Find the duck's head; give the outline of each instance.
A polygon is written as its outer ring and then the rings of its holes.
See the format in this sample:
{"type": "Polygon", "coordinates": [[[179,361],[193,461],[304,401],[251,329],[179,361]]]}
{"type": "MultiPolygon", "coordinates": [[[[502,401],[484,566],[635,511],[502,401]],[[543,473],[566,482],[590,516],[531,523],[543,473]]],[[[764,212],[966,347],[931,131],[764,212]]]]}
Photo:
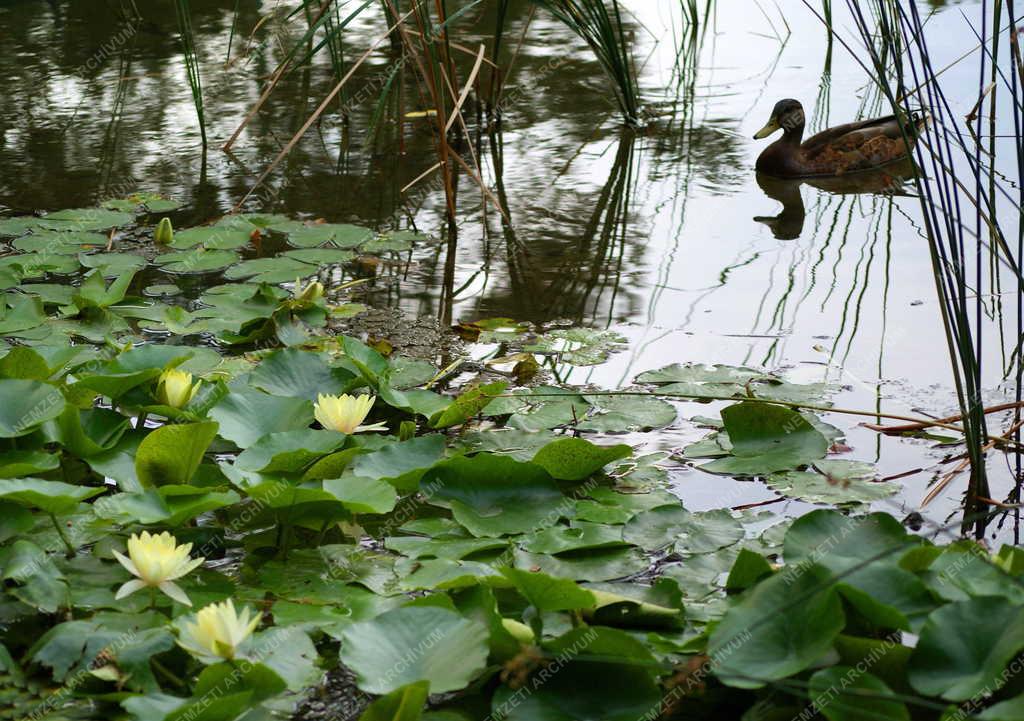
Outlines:
{"type": "Polygon", "coordinates": [[[786,134],[802,130],[805,124],[805,118],[803,108],[799,101],[792,99],[785,99],[778,102],[774,107],[768,123],[754,135],[754,139],[762,139],[767,137],[781,128],[786,134]]]}

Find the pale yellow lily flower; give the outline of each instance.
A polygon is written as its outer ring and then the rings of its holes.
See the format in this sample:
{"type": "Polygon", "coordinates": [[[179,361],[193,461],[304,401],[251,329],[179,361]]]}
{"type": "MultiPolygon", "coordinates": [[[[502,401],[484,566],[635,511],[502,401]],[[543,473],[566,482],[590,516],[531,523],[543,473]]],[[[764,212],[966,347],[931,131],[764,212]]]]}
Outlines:
{"type": "Polygon", "coordinates": [[[179,409],[187,405],[199,390],[200,382],[193,383],[193,377],[191,373],[172,368],[163,371],[159,378],[156,391],[156,399],[164,405],[179,409]]]}
{"type": "Polygon", "coordinates": [[[158,535],[152,535],[144,530],[141,535],[132,534],[127,543],[128,557],[116,551],[112,551],[115,557],[136,578],[123,584],[117,592],[115,599],[119,600],[144,587],[152,587],[158,589],[174,600],[188,606],[192,605],[186,594],[173,581],[187,574],[203,563],[204,558],[190,559],[191,543],[179,545],[174,537],[166,531],[158,535]]]}
{"type": "Polygon", "coordinates": [[[376,400],[374,396],[364,394],[357,397],[346,394],[338,396],[319,394],[318,399],[314,407],[314,415],[316,419],[324,428],[347,434],[351,434],[368,431],[386,430],[386,424],[380,423],[364,426],[359,424],[365,419],[376,400]]]}
{"type": "Polygon", "coordinates": [[[243,642],[249,637],[259,623],[260,617],[245,606],[240,614],[236,612],[232,600],[229,599],[219,604],[210,604],[195,614],[194,620],[180,620],[178,645],[205,663],[214,663],[220,660],[230,660],[234,658],[243,642]]]}

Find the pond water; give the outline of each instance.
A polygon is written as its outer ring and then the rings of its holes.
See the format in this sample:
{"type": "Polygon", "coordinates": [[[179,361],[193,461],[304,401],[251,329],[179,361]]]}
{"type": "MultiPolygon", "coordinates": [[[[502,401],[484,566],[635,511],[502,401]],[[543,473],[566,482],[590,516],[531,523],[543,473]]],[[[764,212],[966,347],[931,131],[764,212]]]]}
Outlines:
{"type": "MultiPolygon", "coordinates": [[[[383,124],[375,138],[366,136],[382,74],[394,57],[385,41],[354,75],[342,93],[244,208],[386,229],[413,227],[449,241],[415,251],[407,265],[380,268],[363,290],[363,302],[449,323],[495,317],[614,330],[627,338],[629,347],[598,367],[555,367],[559,382],[621,388],[644,370],[687,361],[751,365],[783,370],[792,380],[837,383],[836,405],[902,415],[955,413],[949,358],[918,201],[906,185],[895,194],[837,194],[811,185],[762,188],[752,167],[765,142],[751,140],[777,100],[790,95],[804,102],[812,129],[887,112],[866,74],[803,3],[715,3],[706,24],[694,33],[681,30],[678,3],[627,2],[650,124],[640,131],[623,131],[599,67],[585,43],[526,2],[512,2],[505,54],[524,38],[506,85],[502,123],[488,125],[470,111],[472,143],[488,183],[507,205],[507,225],[466,177],[460,179],[457,236],[444,223],[444,196],[431,176],[403,192],[403,188],[434,165],[433,140],[422,119],[383,124]]],[[[232,210],[336,81],[325,53],[283,81],[227,154],[220,151],[305,23],[268,4],[242,0],[233,32],[232,3],[192,0],[193,20],[202,66],[210,150],[204,156],[170,1],[140,3],[141,20],[133,20],[133,3],[62,3],[27,0],[0,4],[0,164],[0,211],[11,214],[86,206],[142,188],[186,202],[172,217],[180,228],[212,219],[232,210]]],[[[903,494],[878,506],[901,516],[916,509],[947,454],[932,443],[880,437],[847,417],[827,417],[848,432],[849,457],[878,463],[884,476],[918,470],[902,479],[903,494]]],[[[694,511],[775,499],[766,487],[709,476],[677,463],[669,464],[674,488],[694,511]]],[[[987,402],[1006,400],[1011,390],[1003,381],[1017,326],[1011,294],[982,319],[987,402]]],[[[978,43],[956,4],[933,3],[929,22],[936,65],[944,68],[978,43]]],[[[955,112],[964,115],[977,102],[974,64],[963,62],[945,72],[955,112]]],[[[496,21],[493,2],[461,19],[459,37],[467,48],[489,40],[496,21]]],[[[345,36],[347,59],[357,59],[384,29],[379,14],[369,14],[345,36]]],[[[681,421],[675,429],[639,438],[651,449],[674,450],[705,433],[681,421]]],[[[928,508],[929,518],[942,522],[957,509],[966,479],[960,478],[928,508]]],[[[1005,458],[991,460],[993,496],[1003,499],[1012,480],[1005,458]]],[[[426,109],[408,82],[402,111],[426,109]]],[[[852,28],[837,6],[836,27],[842,38],[853,38],[852,28]]],[[[808,506],[791,500],[770,508],[793,515],[808,506]]],[[[710,413],[707,407],[680,403],[683,417],[710,413]]]]}

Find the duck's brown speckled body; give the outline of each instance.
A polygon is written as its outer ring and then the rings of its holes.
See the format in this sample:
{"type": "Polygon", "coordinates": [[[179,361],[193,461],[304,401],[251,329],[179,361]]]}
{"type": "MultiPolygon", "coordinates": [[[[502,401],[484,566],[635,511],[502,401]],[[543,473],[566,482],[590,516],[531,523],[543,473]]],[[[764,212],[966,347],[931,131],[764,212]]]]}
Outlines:
{"type": "MultiPolygon", "coordinates": [[[[788,99],[777,102],[767,125],[755,135],[755,139],[765,138],[780,128],[784,135],[765,149],[757,159],[756,168],[759,173],[780,178],[800,178],[834,176],[875,169],[908,157],[909,150],[896,115],[845,124],[828,129],[803,141],[805,118],[802,106],[797,100],[788,99]]],[[[907,130],[911,148],[926,120],[926,115],[916,114],[907,119],[907,130]]]]}

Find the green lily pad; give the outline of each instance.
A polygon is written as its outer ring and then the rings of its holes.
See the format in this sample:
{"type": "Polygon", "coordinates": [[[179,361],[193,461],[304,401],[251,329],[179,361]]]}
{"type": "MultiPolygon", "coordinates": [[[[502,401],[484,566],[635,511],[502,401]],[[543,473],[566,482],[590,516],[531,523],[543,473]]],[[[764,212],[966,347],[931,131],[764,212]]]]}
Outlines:
{"type": "Polygon", "coordinates": [[[11,245],[18,250],[27,253],[58,254],[74,255],[85,249],[106,247],[108,241],[107,237],[99,233],[83,232],[37,231],[29,235],[18,238],[11,245]]]}
{"type": "Polygon", "coordinates": [[[355,258],[355,254],[351,251],[332,248],[304,248],[306,249],[290,250],[282,253],[280,257],[291,258],[306,263],[319,266],[339,264],[347,262],[355,258]]]}
{"type": "Polygon", "coordinates": [[[298,277],[305,277],[316,273],[318,269],[317,265],[310,264],[293,257],[282,256],[246,260],[233,266],[225,273],[225,277],[232,280],[249,278],[251,282],[268,283],[275,283],[292,282],[298,277]]]}
{"type": "Polygon", "coordinates": [[[448,609],[425,607],[405,607],[389,611],[371,620],[354,624],[342,632],[341,660],[356,673],[356,683],[364,692],[386,694],[411,683],[427,681],[432,692],[443,693],[462,689],[483,672],[487,661],[489,632],[483,624],[467,619],[448,609]],[[425,637],[434,640],[431,645],[424,644],[425,637]]]}
{"type": "Polygon", "coordinates": [[[569,364],[579,366],[597,365],[605,362],[611,353],[622,350],[626,344],[626,339],[619,334],[611,331],[600,331],[584,328],[554,330],[538,337],[534,343],[525,346],[526,351],[552,354],[558,356],[560,360],[569,364]]]}
{"type": "Polygon", "coordinates": [[[214,226],[207,226],[187,229],[175,232],[170,247],[177,249],[189,249],[199,246],[207,249],[234,250],[244,247],[250,243],[250,233],[243,230],[235,230],[227,228],[214,226]]]}
{"type": "MultiPolygon", "coordinates": [[[[309,248],[327,245],[343,249],[350,249],[355,248],[367,242],[373,238],[373,232],[366,228],[348,224],[324,224],[305,225],[301,228],[294,228],[287,233],[287,242],[294,247],[309,248]]],[[[272,231],[281,226],[271,226],[272,231]]]]}
{"type": "Polygon", "coordinates": [[[211,409],[209,416],[220,424],[219,434],[244,449],[267,434],[308,428],[313,420],[313,407],[310,401],[298,398],[285,398],[254,391],[244,392],[236,391],[231,393],[211,409]]]}
{"type": "Polygon", "coordinates": [[[63,231],[104,231],[116,227],[124,226],[133,223],[135,218],[133,213],[120,212],[98,208],[85,208],[63,210],[48,214],[39,219],[39,227],[63,231]]]}
{"type": "Polygon", "coordinates": [[[301,429],[267,434],[241,452],[235,460],[235,465],[243,470],[268,474],[281,473],[299,473],[319,458],[335,450],[345,442],[344,434],[326,430],[301,429]]]}
{"type": "Polygon", "coordinates": [[[988,689],[999,688],[1000,676],[1009,663],[1024,647],[1024,609],[996,597],[978,597],[945,605],[932,613],[921,631],[920,638],[910,658],[907,673],[910,684],[917,692],[958,702],[965,701],[988,689]]]}
{"type": "Polygon", "coordinates": [[[896,697],[888,685],[872,674],[851,666],[835,666],[816,672],[810,679],[810,694],[816,708],[828,721],[910,721],[911,717],[906,705],[896,697]]]}
{"type": "Polygon", "coordinates": [[[677,414],[673,405],[665,401],[654,397],[629,395],[585,395],[584,399],[592,405],[592,410],[588,417],[576,426],[579,430],[609,432],[644,431],[667,426],[675,421],[677,414]]]}
{"type": "Polygon", "coordinates": [[[433,489],[428,502],[449,506],[456,520],[476,536],[498,536],[523,532],[546,527],[561,518],[571,516],[573,511],[572,499],[564,497],[549,475],[540,466],[518,462],[508,457],[479,455],[472,458],[459,457],[435,465],[422,478],[421,485],[433,489]]]}
{"type": "Polygon", "coordinates": [[[49,481],[33,478],[20,478],[16,479],[0,479],[0,499],[39,509],[51,514],[62,515],[71,511],[82,501],[104,492],[104,487],[77,486],[55,481],[49,481]]]}
{"type": "Polygon", "coordinates": [[[578,438],[565,438],[548,443],[535,454],[532,461],[546,470],[554,478],[560,480],[577,481],[584,480],[614,461],[632,455],[632,450],[628,445],[599,446],[578,438]]]}
{"type": "Polygon", "coordinates": [[[128,273],[133,273],[144,268],[147,264],[146,259],[138,255],[127,253],[108,253],[86,254],[82,253],[77,257],[83,267],[98,270],[103,277],[112,278],[128,273]]]}
{"type": "Polygon", "coordinates": [[[171,252],[157,256],[153,262],[165,272],[179,274],[205,273],[223,270],[239,260],[238,254],[228,250],[207,250],[201,247],[191,250],[171,252]]]}
{"type": "Polygon", "coordinates": [[[329,367],[324,356],[320,354],[298,349],[288,348],[273,352],[264,358],[259,365],[249,376],[250,384],[272,395],[307,399],[315,402],[319,394],[338,395],[346,391],[356,376],[345,368],[329,367]]]}
{"type": "Polygon", "coordinates": [[[63,412],[66,404],[65,398],[56,387],[39,381],[20,379],[0,379],[0,438],[14,438],[29,434],[44,423],[57,417],[63,412]]]}
{"type": "Polygon", "coordinates": [[[171,484],[186,485],[191,481],[207,449],[217,433],[218,424],[210,422],[198,423],[165,425],[153,431],[143,440],[138,449],[136,457],[136,471],[140,482],[145,486],[158,486],[171,484]]]}
{"type": "Polygon", "coordinates": [[[783,407],[764,403],[745,402],[722,409],[722,417],[732,445],[731,455],[700,466],[703,471],[732,475],[749,476],[796,468],[824,458],[829,446],[828,440],[799,413],[783,407]]]}

